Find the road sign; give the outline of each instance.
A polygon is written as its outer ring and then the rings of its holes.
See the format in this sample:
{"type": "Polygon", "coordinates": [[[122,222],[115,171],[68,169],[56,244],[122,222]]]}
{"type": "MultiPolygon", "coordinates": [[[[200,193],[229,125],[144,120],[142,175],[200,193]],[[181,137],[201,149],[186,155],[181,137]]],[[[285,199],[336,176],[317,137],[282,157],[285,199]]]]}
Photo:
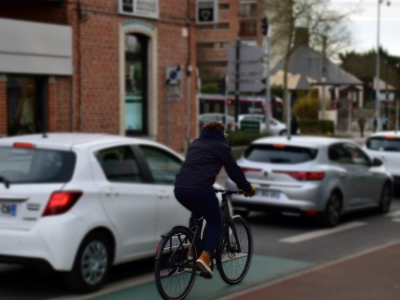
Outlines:
{"type": "MultiPolygon", "coordinates": [[[[259,61],[264,56],[264,52],[260,47],[256,46],[252,46],[244,45],[246,46],[241,46],[240,49],[239,61],[253,61],[251,62],[259,61]]],[[[234,46],[229,46],[228,51],[228,61],[233,62],[237,60],[236,57],[236,47],[234,46]]]]}
{"type": "MultiPolygon", "coordinates": [[[[261,63],[255,62],[253,63],[240,63],[239,66],[239,72],[237,72],[242,74],[256,73],[262,73],[265,71],[265,67],[261,63]]],[[[232,62],[229,62],[228,67],[228,71],[231,75],[232,74],[236,73],[236,64],[232,62]]]]}
{"type": "MultiPolygon", "coordinates": [[[[239,81],[239,86],[238,91],[247,92],[258,92],[262,91],[265,87],[265,85],[259,81],[239,81]]],[[[228,91],[236,91],[236,82],[230,81],[228,84],[228,91]]]]}
{"type": "MultiPolygon", "coordinates": [[[[248,74],[240,75],[240,81],[261,81],[265,79],[265,75],[262,73],[256,73],[252,74],[248,74]]],[[[235,81],[235,76],[229,76],[229,81],[235,81]]]]}

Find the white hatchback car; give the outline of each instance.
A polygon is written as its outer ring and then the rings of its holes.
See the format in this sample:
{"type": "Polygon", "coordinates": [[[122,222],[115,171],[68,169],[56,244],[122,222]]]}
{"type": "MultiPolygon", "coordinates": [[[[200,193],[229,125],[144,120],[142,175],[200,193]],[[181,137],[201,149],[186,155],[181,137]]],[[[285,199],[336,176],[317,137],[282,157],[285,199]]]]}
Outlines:
{"type": "Polygon", "coordinates": [[[367,139],[363,149],[371,158],[377,158],[383,161],[383,164],[393,177],[394,189],[394,196],[400,197],[400,132],[380,132],[372,135],[367,139]]]}
{"type": "MultiPolygon", "coordinates": [[[[239,115],[238,124],[238,128],[240,129],[241,120],[242,121],[246,120],[253,121],[260,121],[260,128],[261,132],[265,132],[266,130],[265,115],[259,114],[251,114],[247,115],[245,114],[243,115],[239,115]]],[[[287,128],[285,124],[271,117],[270,120],[270,131],[272,135],[276,136],[281,135],[285,135],[287,132],[287,128]]]]}
{"type": "Polygon", "coordinates": [[[75,290],[84,292],[96,290],[103,284],[109,269],[113,265],[135,260],[154,255],[160,236],[175,225],[187,225],[190,213],[177,202],[174,196],[174,183],[176,173],[180,170],[183,158],[165,146],[148,140],[109,135],[67,133],[63,134],[49,133],[46,138],[41,135],[20,136],[0,139],[0,262],[21,264],[35,262],[44,262],[57,271],[65,272],[66,284],[75,290]]]}

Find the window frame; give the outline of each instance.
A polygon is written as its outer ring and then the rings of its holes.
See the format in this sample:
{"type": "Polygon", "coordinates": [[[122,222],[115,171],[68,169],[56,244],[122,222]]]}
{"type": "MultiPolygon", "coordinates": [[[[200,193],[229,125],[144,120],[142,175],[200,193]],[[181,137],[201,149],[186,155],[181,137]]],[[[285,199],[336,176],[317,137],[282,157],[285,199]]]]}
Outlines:
{"type": "Polygon", "coordinates": [[[156,182],[151,171],[151,169],[145,157],[142,152],[141,147],[140,149],[141,146],[146,147],[155,148],[155,149],[165,153],[176,159],[176,160],[181,162],[181,166],[183,165],[184,161],[183,159],[176,155],[172,152],[164,148],[149,144],[143,143],[138,143],[133,146],[133,148],[138,157],[142,160],[144,168],[147,170],[150,180],[149,184],[150,183],[158,185],[164,185],[173,186],[174,184],[156,182]]]}
{"type": "MultiPolygon", "coordinates": [[[[363,164],[357,163],[353,161],[353,165],[359,166],[363,166],[370,167],[372,166],[372,162],[369,156],[359,147],[358,146],[351,143],[344,143],[344,147],[353,148],[358,150],[358,152],[362,154],[367,161],[367,164],[363,164]]],[[[348,151],[350,151],[349,149],[348,151]]]]}

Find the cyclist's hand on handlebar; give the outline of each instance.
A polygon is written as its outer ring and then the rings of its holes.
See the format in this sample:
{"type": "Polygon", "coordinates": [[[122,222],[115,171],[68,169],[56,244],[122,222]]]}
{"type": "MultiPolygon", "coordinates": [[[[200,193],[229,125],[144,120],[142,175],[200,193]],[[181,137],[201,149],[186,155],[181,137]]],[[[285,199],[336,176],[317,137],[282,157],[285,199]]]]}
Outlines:
{"type": "Polygon", "coordinates": [[[251,191],[247,192],[243,192],[243,194],[247,197],[252,197],[254,196],[256,192],[256,188],[252,186],[251,187],[251,191]]]}

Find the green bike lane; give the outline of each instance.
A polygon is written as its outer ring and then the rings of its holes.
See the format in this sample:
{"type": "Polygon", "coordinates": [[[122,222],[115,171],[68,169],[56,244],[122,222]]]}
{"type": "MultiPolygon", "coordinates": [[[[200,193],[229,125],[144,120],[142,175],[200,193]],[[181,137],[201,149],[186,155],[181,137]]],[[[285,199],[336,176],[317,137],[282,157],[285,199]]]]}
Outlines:
{"type": "MultiPolygon", "coordinates": [[[[214,268],[214,276],[211,280],[197,276],[191,291],[185,299],[190,300],[210,300],[215,299],[235,293],[288,275],[302,271],[313,266],[313,264],[306,262],[265,256],[253,255],[252,261],[248,273],[241,283],[231,286],[225,283],[220,276],[216,268],[214,268]]],[[[124,289],[100,296],[86,299],[97,300],[155,300],[162,299],[159,295],[154,281],[124,289]]]]}

